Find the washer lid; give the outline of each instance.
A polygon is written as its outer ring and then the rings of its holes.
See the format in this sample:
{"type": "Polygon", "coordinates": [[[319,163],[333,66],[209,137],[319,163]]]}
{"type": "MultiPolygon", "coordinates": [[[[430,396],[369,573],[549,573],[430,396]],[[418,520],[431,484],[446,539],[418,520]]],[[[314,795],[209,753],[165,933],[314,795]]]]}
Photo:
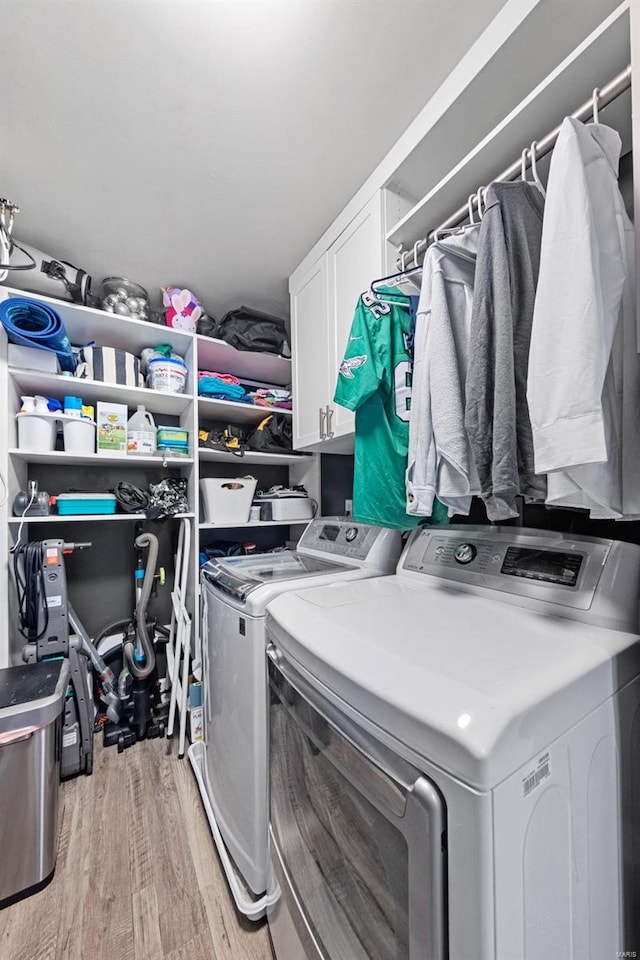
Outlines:
{"type": "Polygon", "coordinates": [[[465,592],[442,582],[431,588],[400,576],[391,576],[288,593],[274,600],[268,608],[267,630],[276,644],[343,701],[413,751],[480,789],[490,789],[582,718],[640,672],[640,644],[634,635],[550,616],[465,592]]]}
{"type": "Polygon", "coordinates": [[[251,592],[264,585],[287,580],[301,579],[344,570],[344,566],[328,560],[323,560],[300,554],[294,551],[284,551],[279,553],[220,558],[209,561],[203,568],[203,575],[212,585],[243,602],[251,592]]]}

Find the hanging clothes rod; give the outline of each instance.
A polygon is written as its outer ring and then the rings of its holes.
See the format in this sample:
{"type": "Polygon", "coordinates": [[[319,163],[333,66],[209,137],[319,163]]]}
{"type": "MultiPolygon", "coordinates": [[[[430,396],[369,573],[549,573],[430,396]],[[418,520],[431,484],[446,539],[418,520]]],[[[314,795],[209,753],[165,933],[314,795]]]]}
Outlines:
{"type": "MultiPolygon", "coordinates": [[[[629,65],[605,86],[594,90],[592,96],[579,107],[571,116],[583,122],[617,98],[631,86],[632,67],[629,65]]],[[[436,230],[443,230],[456,227],[468,218],[473,208],[478,206],[478,193],[485,188],[480,188],[462,206],[437,228],[429,233],[426,238],[417,241],[411,249],[398,252],[398,265],[402,271],[417,264],[419,255],[424,252],[434,237],[436,230]],[[409,258],[405,263],[405,257],[409,258]]],[[[552,151],[558,138],[562,125],[560,124],[534,145],[535,159],[540,159],[552,151]]],[[[507,181],[513,179],[522,172],[524,159],[521,157],[493,179],[499,181],[507,181]]],[[[529,147],[524,153],[530,153],[529,147]]],[[[531,157],[525,162],[531,163],[531,157]]]]}

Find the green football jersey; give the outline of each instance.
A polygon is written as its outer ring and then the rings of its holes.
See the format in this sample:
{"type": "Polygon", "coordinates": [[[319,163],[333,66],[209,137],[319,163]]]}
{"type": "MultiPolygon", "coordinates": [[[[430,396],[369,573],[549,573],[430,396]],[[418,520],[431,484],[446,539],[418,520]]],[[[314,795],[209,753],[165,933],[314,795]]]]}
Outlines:
{"type": "MultiPolygon", "coordinates": [[[[376,298],[371,292],[365,292],[358,302],[343,360],[340,367],[334,401],[356,413],[353,506],[354,518],[359,521],[404,530],[429,522],[425,518],[406,514],[405,472],[407,465],[411,395],[411,362],[408,346],[411,319],[409,303],[399,299],[392,303],[376,298]]],[[[431,522],[448,522],[446,509],[436,500],[431,522]]],[[[388,297],[397,297],[397,291],[383,289],[379,292],[388,297]]]]}

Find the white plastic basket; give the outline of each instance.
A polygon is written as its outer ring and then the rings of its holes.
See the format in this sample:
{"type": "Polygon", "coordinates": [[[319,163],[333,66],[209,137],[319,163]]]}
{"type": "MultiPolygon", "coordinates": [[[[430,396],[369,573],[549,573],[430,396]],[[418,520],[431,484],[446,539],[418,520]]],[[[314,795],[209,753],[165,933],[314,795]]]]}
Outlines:
{"type": "Polygon", "coordinates": [[[248,477],[232,478],[206,478],[200,480],[204,518],[204,522],[230,526],[234,524],[248,523],[250,510],[257,483],[257,479],[248,477]]]}

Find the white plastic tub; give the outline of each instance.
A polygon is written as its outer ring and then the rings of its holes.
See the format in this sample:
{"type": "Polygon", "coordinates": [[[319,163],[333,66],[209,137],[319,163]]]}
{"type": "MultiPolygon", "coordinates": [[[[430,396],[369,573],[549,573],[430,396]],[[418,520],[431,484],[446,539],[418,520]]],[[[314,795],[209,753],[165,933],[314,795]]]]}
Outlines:
{"type": "Polygon", "coordinates": [[[199,480],[203,504],[204,522],[227,526],[231,526],[248,522],[253,498],[257,483],[256,478],[244,477],[238,478],[207,478],[199,480]]]}
{"type": "Polygon", "coordinates": [[[41,452],[46,452],[55,450],[56,432],[56,415],[46,414],[19,413],[17,417],[18,431],[18,445],[20,449],[41,452]]]}
{"type": "Polygon", "coordinates": [[[86,455],[95,453],[95,436],[96,426],[94,422],[87,419],[74,418],[68,417],[63,422],[64,448],[66,452],[81,455],[86,455]]]}

